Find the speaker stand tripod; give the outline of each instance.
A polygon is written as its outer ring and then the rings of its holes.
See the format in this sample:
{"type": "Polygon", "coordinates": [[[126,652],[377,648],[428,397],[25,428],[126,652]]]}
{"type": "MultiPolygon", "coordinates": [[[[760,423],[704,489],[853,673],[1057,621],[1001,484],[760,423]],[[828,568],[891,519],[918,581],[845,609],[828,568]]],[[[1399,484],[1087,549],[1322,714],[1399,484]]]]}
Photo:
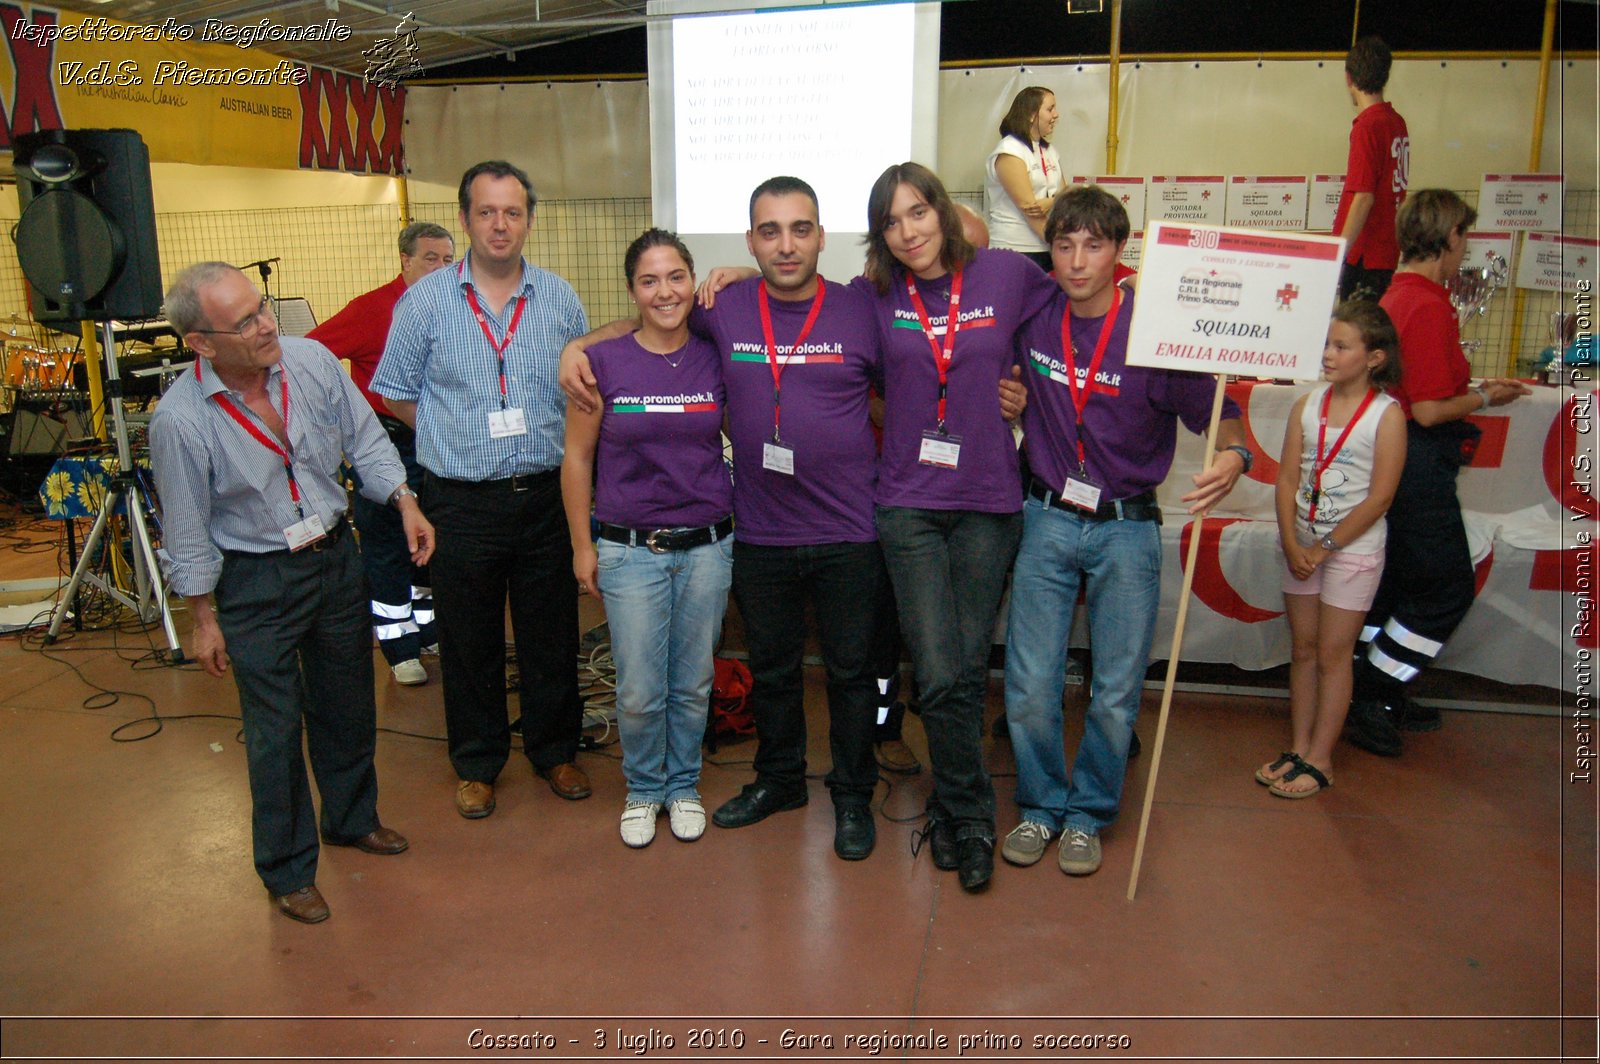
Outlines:
{"type": "Polygon", "coordinates": [[[44,643],[54,643],[85,581],[94,585],[133,612],[147,625],[160,617],[174,664],[184,660],[151,539],[138,487],[126,427],[121,384],[111,322],[99,322],[101,354],[105,365],[105,393],[112,415],[111,430],[117,445],[119,469],[104,499],[70,580],[53,613],[44,643]],[[91,569],[111,518],[120,502],[126,505],[133,558],[135,594],[131,596],[91,569]]]}

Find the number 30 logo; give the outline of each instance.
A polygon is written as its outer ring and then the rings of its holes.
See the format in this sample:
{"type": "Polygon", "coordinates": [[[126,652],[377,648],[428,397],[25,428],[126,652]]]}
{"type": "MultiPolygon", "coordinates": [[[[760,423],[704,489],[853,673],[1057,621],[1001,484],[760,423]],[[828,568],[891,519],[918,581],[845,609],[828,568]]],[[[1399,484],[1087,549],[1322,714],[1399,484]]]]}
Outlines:
{"type": "Polygon", "coordinates": [[[1393,171],[1392,184],[1392,192],[1400,194],[1405,192],[1409,186],[1409,139],[1406,135],[1394,139],[1391,145],[1391,156],[1395,163],[1393,171]]]}

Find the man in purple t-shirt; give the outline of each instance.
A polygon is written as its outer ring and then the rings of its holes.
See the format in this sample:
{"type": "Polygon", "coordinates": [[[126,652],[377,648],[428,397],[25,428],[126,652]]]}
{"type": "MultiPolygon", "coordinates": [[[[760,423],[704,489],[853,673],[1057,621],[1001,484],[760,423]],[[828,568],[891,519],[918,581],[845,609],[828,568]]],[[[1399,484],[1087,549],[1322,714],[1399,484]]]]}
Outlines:
{"type": "MultiPolygon", "coordinates": [[[[1126,365],[1126,350],[1133,298],[1114,283],[1116,264],[1131,229],[1127,213],[1117,199],[1098,187],[1073,188],[1054,201],[1045,228],[1061,293],[1019,333],[1017,354],[1032,392],[1024,416],[1024,445],[1031,475],[1024,507],[1024,530],[1013,573],[1006,653],[1006,716],[1017,763],[1017,801],[1023,820],[1006,838],[1001,855],[1015,865],[1032,865],[1042,857],[1052,836],[1061,834],[1058,866],[1069,875],[1090,875],[1101,863],[1100,831],[1115,820],[1160,598],[1161,513],[1155,492],[1172,466],[1179,420],[1197,434],[1206,430],[1216,383],[1209,376],[1126,365]],[[1085,730],[1069,781],[1064,754],[1062,704],[1068,642],[1080,585],[1085,588],[1095,668],[1085,730]]],[[[1225,403],[1218,435],[1218,455],[1184,498],[1192,513],[1210,509],[1252,464],[1235,403],[1225,403]]]]}
{"type": "MultiPolygon", "coordinates": [[[[721,355],[734,467],[735,533],[733,595],[743,621],[753,683],[752,704],[757,730],[756,779],[714,812],[713,822],[723,828],[743,827],[807,803],[802,664],[807,598],[811,603],[828,678],[832,767],[826,779],[836,811],[835,853],[848,861],[869,856],[877,834],[869,805],[878,775],[872,748],[878,695],[872,640],[879,601],[888,588],[872,512],[877,450],[869,418],[869,384],[880,381],[877,329],[870,304],[846,286],[823,280],[816,270],[824,239],[814,190],[796,177],[776,177],[763,183],[752,193],[747,241],[761,274],[722,289],[711,310],[695,310],[690,328],[713,339],[721,355]]],[[[573,342],[563,356],[562,385],[576,404],[587,402],[586,365],[579,349],[633,327],[617,321],[573,342]]]]}

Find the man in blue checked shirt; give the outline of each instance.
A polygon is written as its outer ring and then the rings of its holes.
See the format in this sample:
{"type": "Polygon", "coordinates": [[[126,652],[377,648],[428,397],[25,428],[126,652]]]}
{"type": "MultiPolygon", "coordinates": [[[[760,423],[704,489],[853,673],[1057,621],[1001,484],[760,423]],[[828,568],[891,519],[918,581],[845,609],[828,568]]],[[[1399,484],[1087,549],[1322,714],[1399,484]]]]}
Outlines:
{"type": "Polygon", "coordinates": [[[279,336],[270,304],[237,268],[209,261],[181,272],[166,299],[165,314],[196,356],[192,372],[181,375],[161,400],[150,426],[151,457],[164,517],[162,559],[174,591],[187,599],[194,622],[191,650],[207,673],[220,677],[231,662],[239,694],[251,790],[254,859],[258,873],[282,913],[306,924],[327,920],[330,910],[315,884],[319,828],[324,841],[386,856],[402,853],[408,840],[378,820],[372,649],[362,564],[346,521],[347,497],[337,473],[345,457],[358,472],[368,499],[397,508],[407,549],[416,565],[428,562],[434,535],[406,481],[401,460],[360,392],[322,344],[279,336]],[[312,800],[302,750],[303,731],[322,803],[319,817],[312,800]]]}
{"type": "Polygon", "coordinates": [[[449,751],[458,778],[456,810],[469,819],[487,817],[495,808],[494,784],[511,751],[504,682],[504,614],[508,595],[519,671],[523,747],[534,768],[563,799],[588,797],[590,782],[574,761],[580,735],[582,709],[575,670],[578,645],[577,592],[559,482],[563,449],[565,399],[556,382],[559,354],[567,341],[589,330],[584,310],[569,284],[521,257],[537,200],[525,172],[505,161],[488,161],[468,168],[459,185],[460,218],[471,247],[461,262],[416,281],[400,299],[372,390],[383,396],[393,414],[416,429],[417,460],[425,470],[422,505],[439,531],[440,546],[432,561],[449,751]]]}

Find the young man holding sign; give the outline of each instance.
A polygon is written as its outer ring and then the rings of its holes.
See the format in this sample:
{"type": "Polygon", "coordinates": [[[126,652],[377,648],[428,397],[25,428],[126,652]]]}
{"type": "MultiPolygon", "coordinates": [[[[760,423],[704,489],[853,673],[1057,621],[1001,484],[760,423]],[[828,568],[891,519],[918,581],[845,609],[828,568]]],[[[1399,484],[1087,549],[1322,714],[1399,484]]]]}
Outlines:
{"type": "MultiPolygon", "coordinates": [[[[1019,352],[1032,393],[1024,413],[1025,449],[1032,475],[1024,508],[1024,531],[1013,575],[1006,659],[1006,710],[1018,771],[1016,798],[1023,820],[1006,838],[1001,854],[1014,865],[1032,865],[1042,857],[1053,835],[1062,834],[1058,866],[1069,875],[1091,874],[1101,866],[1100,832],[1115,820],[1159,604],[1162,514],[1155,496],[1173,461],[1179,420],[1199,434],[1208,426],[1216,381],[1202,374],[1126,365],[1126,352],[1134,297],[1114,283],[1117,262],[1130,231],[1128,215],[1117,199],[1097,187],[1079,187],[1059,195],[1047,218],[1046,233],[1061,294],[1022,331],[1019,352]],[[1068,641],[1080,585],[1085,586],[1095,667],[1085,733],[1069,779],[1064,756],[1062,703],[1068,641]]],[[[1192,513],[1207,511],[1226,496],[1251,463],[1236,405],[1228,400],[1218,430],[1219,455],[1184,498],[1192,513]]]]}

